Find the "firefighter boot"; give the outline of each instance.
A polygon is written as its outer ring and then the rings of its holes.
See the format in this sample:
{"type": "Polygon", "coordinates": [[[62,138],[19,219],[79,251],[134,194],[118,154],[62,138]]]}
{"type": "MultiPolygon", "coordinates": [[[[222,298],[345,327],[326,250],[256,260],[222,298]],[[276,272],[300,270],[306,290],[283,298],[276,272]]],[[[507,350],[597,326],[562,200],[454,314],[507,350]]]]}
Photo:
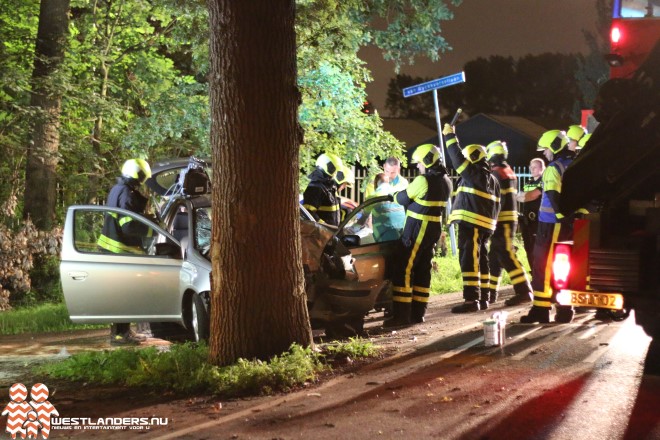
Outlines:
{"type": "Polygon", "coordinates": [[[480,310],[480,301],[477,300],[473,301],[466,301],[462,304],[453,307],[451,310],[452,313],[466,313],[475,312],[480,310]]]}
{"type": "Polygon", "coordinates": [[[480,310],[484,310],[488,309],[488,307],[491,289],[482,289],[481,291],[479,303],[479,308],[480,310]]]}
{"type": "Polygon", "coordinates": [[[574,314],[574,310],[572,306],[564,306],[556,305],[555,322],[560,323],[569,323],[572,321],[574,314]]]}
{"type": "Polygon", "coordinates": [[[550,322],[550,307],[542,307],[534,305],[529,311],[528,315],[522,316],[520,320],[521,323],[541,323],[545,324],[550,322]]]}
{"type": "Polygon", "coordinates": [[[384,320],[383,327],[386,328],[395,328],[406,327],[411,325],[411,303],[404,303],[395,301],[392,305],[392,317],[384,320]]]}
{"type": "Polygon", "coordinates": [[[411,311],[411,322],[414,324],[425,323],[425,318],[424,318],[427,307],[427,303],[417,301],[413,301],[411,311]]]}
{"type": "Polygon", "coordinates": [[[495,289],[491,289],[489,293],[489,297],[488,300],[489,304],[492,304],[496,302],[498,298],[498,293],[495,289]]]}

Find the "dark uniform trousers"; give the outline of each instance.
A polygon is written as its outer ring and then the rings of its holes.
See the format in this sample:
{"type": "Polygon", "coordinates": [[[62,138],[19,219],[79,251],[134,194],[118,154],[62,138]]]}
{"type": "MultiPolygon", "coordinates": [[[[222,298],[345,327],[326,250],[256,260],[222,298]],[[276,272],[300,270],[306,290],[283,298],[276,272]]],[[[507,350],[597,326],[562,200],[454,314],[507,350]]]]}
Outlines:
{"type": "Polygon", "coordinates": [[[553,252],[554,252],[554,245],[558,242],[572,239],[573,231],[572,220],[566,220],[563,222],[553,223],[539,222],[534,250],[534,266],[532,270],[532,286],[534,294],[533,305],[541,307],[550,308],[555,299],[553,296],[553,290],[550,284],[551,280],[553,252]]]}
{"type": "Polygon", "coordinates": [[[482,299],[494,300],[501,275],[502,269],[507,270],[516,295],[527,297],[532,290],[530,283],[525,270],[516,255],[513,240],[517,225],[515,222],[498,222],[491,241],[489,256],[490,270],[490,299],[482,297],[482,299]]]}
{"type": "Polygon", "coordinates": [[[440,221],[412,219],[408,218],[406,224],[406,228],[412,228],[418,232],[412,231],[411,236],[415,241],[402,241],[397,256],[397,263],[395,267],[404,268],[404,270],[397,270],[392,276],[393,290],[393,303],[412,303],[411,314],[413,318],[423,317],[429,300],[431,279],[432,259],[434,254],[435,246],[441,235],[441,225],[440,221]]]}
{"type": "Polygon", "coordinates": [[[522,218],[520,224],[520,228],[525,250],[526,252],[529,265],[530,269],[534,267],[534,255],[533,257],[536,235],[537,231],[539,222],[535,220],[531,220],[527,218],[522,218]]]}
{"type": "Polygon", "coordinates": [[[482,296],[481,285],[489,285],[489,266],[487,245],[491,236],[492,232],[488,230],[474,226],[468,223],[462,222],[458,224],[458,236],[459,262],[462,274],[463,282],[463,294],[465,301],[475,301],[481,299],[483,295],[488,295],[488,289],[485,288],[482,296]]]}

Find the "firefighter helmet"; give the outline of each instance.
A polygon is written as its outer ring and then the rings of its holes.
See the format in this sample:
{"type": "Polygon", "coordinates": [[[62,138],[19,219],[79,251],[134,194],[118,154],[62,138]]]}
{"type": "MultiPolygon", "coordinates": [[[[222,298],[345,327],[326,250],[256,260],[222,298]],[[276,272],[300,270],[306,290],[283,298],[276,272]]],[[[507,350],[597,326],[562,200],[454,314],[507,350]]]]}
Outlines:
{"type": "Polygon", "coordinates": [[[326,174],[330,176],[334,176],[337,172],[337,171],[343,167],[343,163],[340,157],[335,154],[331,153],[322,153],[318,158],[316,162],[316,166],[322,169],[326,174]]]}
{"type": "Polygon", "coordinates": [[[577,148],[578,150],[584,147],[587,142],[590,138],[591,137],[591,133],[587,133],[579,140],[577,148]]]}
{"type": "Polygon", "coordinates": [[[493,157],[498,155],[505,159],[508,157],[508,149],[506,144],[507,143],[499,140],[497,140],[490,143],[486,146],[486,150],[487,154],[486,157],[489,162],[493,157]]]}
{"type": "Polygon", "coordinates": [[[484,146],[477,144],[470,144],[463,148],[462,151],[463,156],[470,162],[474,164],[482,160],[486,157],[486,150],[484,146]]]}
{"type": "Polygon", "coordinates": [[[355,177],[352,168],[344,164],[337,172],[335,175],[335,180],[338,185],[347,184],[347,186],[352,187],[355,181],[355,177]]]}
{"type": "Polygon", "coordinates": [[[134,179],[140,183],[144,183],[147,179],[151,177],[152,173],[148,162],[142,159],[128,159],[123,165],[121,171],[123,177],[129,179],[134,179]]]}
{"type": "Polygon", "coordinates": [[[538,146],[537,151],[542,151],[546,149],[550,149],[554,155],[556,154],[565,148],[567,144],[567,140],[565,132],[558,130],[549,130],[544,133],[541,137],[538,142],[538,146]]]}
{"type": "Polygon", "coordinates": [[[570,139],[576,141],[580,141],[580,140],[583,136],[587,134],[587,130],[583,127],[580,125],[571,125],[566,132],[566,136],[570,139]]]}
{"type": "Polygon", "coordinates": [[[412,158],[412,163],[421,163],[427,168],[428,168],[434,165],[439,161],[440,155],[440,151],[435,145],[431,144],[424,144],[417,147],[413,153],[412,158]]]}

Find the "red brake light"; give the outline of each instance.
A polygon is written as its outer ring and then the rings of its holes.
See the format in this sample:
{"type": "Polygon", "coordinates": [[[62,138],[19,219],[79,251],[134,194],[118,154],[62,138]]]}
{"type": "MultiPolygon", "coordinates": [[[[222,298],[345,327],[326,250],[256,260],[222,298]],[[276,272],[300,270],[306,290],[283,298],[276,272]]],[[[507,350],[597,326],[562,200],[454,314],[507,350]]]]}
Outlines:
{"type": "Polygon", "coordinates": [[[571,250],[571,245],[560,243],[555,245],[554,252],[552,269],[553,277],[553,284],[556,289],[563,289],[567,288],[571,264],[570,260],[571,250]]]}
{"type": "Polygon", "coordinates": [[[611,36],[610,34],[612,44],[615,45],[619,43],[622,35],[621,36],[621,31],[619,27],[617,26],[613,26],[611,30],[611,36]]]}

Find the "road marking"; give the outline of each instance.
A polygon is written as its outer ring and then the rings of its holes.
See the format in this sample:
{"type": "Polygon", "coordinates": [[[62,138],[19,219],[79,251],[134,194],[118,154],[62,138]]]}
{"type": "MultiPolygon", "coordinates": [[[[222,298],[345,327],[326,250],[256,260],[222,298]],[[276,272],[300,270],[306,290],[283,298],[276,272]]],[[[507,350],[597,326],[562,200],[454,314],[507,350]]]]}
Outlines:
{"type": "Polygon", "coordinates": [[[474,339],[453,350],[450,350],[440,355],[439,359],[446,359],[454,356],[480,343],[484,342],[484,336],[479,337],[474,339]]]}

